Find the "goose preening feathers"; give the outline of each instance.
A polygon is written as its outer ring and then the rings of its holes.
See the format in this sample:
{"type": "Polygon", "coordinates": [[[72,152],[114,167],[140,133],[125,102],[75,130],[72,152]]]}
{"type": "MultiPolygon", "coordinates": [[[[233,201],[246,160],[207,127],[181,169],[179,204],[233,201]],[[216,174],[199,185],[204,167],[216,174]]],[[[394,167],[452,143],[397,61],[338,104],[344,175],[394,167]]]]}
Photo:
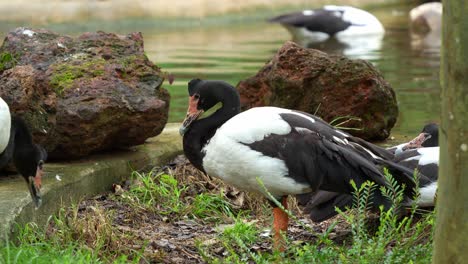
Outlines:
{"type": "MultiPolygon", "coordinates": [[[[349,194],[353,191],[350,181],[354,181],[359,186],[369,180],[381,185],[388,185],[383,173],[383,167],[389,168],[396,180],[410,187],[404,194],[412,197],[413,171],[393,162],[393,153],[334,128],[319,118],[310,114],[298,111],[274,107],[261,107],[253,108],[241,113],[239,95],[235,88],[226,82],[195,79],[188,83],[189,103],[187,115],[180,129],[183,139],[184,153],[195,167],[211,176],[219,178],[243,190],[259,192],[266,194],[265,187],[274,198],[285,204],[287,195],[294,195],[308,193],[320,190],[349,194]],[[200,118],[201,114],[220,102],[223,106],[206,118],[200,118]]],[[[280,231],[287,231],[287,215],[281,209],[273,207],[274,222],[273,226],[275,241],[280,241],[280,231]]],[[[377,205],[389,206],[389,202],[377,191],[374,195],[377,205]]]]}
{"type": "Polygon", "coordinates": [[[0,98],[0,168],[4,168],[8,163],[13,162],[17,170],[23,177],[26,180],[29,191],[36,208],[40,206],[42,201],[40,191],[41,183],[41,179],[43,172],[43,164],[47,157],[46,151],[40,146],[33,143],[31,134],[25,122],[20,117],[12,116],[7,105],[4,100],[0,98]]]}
{"type": "MultiPolygon", "coordinates": [[[[419,207],[433,207],[435,203],[438,175],[439,156],[438,135],[438,125],[434,123],[429,123],[423,127],[422,132],[411,141],[386,149],[395,154],[392,161],[413,171],[416,170],[425,177],[420,177],[418,184],[420,194],[416,203],[419,207]]],[[[320,222],[329,219],[337,214],[336,207],[343,211],[353,206],[353,196],[345,193],[332,192],[320,190],[314,193],[306,194],[297,196],[299,203],[305,206],[305,210],[313,221],[320,222]]],[[[410,196],[403,205],[410,206],[413,201],[410,196]]]]}
{"type": "Polygon", "coordinates": [[[386,149],[396,154],[399,154],[405,150],[421,148],[422,147],[433,147],[438,146],[438,125],[434,123],[429,123],[424,126],[420,134],[412,140],[386,149]]]}

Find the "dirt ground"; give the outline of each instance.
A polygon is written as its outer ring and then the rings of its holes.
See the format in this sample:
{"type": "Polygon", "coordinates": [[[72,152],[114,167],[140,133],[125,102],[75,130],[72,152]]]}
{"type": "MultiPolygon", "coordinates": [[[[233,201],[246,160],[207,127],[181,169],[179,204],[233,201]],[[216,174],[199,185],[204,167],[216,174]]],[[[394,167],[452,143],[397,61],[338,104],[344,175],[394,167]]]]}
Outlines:
{"type": "MultiPolygon", "coordinates": [[[[151,210],[130,206],[118,197],[123,196],[134,182],[128,181],[117,186],[112,193],[103,194],[81,202],[75,209],[67,211],[68,228],[73,230],[72,234],[85,242],[91,247],[98,247],[98,243],[105,244],[100,248],[111,252],[115,251],[117,256],[119,251],[132,257],[133,252],[142,253],[145,260],[140,263],[205,263],[197,247],[197,243],[208,249],[211,256],[222,258],[229,253],[218,238],[225,228],[233,225],[233,219],[227,217],[220,222],[213,222],[202,219],[191,219],[185,216],[157,214],[158,210],[151,210]]],[[[187,196],[203,192],[224,192],[226,197],[233,206],[241,210],[248,210],[250,214],[246,221],[256,225],[262,231],[259,240],[249,249],[254,252],[272,252],[272,242],[270,234],[271,218],[271,208],[267,201],[259,195],[241,192],[215,179],[210,178],[192,167],[184,157],[180,156],[170,164],[160,169],[172,175],[180,182],[189,186],[185,192],[187,196]]],[[[290,242],[295,245],[308,242],[312,242],[334,222],[338,219],[338,223],[328,237],[338,242],[349,237],[349,227],[339,216],[319,224],[313,223],[295,204],[295,199],[290,199],[289,204],[290,209],[300,221],[290,221],[287,237],[290,242]],[[311,229],[306,231],[305,226],[311,229]],[[316,234],[309,232],[313,230],[316,234]]],[[[49,233],[58,232],[62,227],[52,224],[49,228],[49,233]]]]}

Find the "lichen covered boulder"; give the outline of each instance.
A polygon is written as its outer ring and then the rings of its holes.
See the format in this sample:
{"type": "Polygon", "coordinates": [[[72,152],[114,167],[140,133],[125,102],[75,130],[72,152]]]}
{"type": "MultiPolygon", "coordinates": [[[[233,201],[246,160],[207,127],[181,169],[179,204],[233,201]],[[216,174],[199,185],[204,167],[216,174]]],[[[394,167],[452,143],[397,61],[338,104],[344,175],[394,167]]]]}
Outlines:
{"type": "Polygon", "coordinates": [[[47,150],[51,158],[60,159],[81,157],[93,152],[142,144],[147,138],[158,135],[164,127],[168,119],[169,93],[161,87],[164,80],[164,75],[159,68],[150,61],[144,53],[142,33],[132,33],[125,36],[102,32],[86,33],[76,38],[65,36],[46,30],[18,28],[7,35],[0,49],[0,96],[9,104],[11,112],[23,117],[30,126],[35,141],[43,145],[47,150]]]}
{"type": "Polygon", "coordinates": [[[369,63],[363,60],[352,60],[342,56],[327,54],[317,50],[303,48],[292,42],[287,42],[263,68],[254,76],[240,82],[237,87],[241,97],[241,103],[244,110],[252,107],[269,105],[304,111],[319,116],[329,123],[337,117],[352,116],[362,119],[348,122],[343,126],[353,128],[357,128],[360,130],[349,130],[350,133],[368,140],[381,140],[387,138],[396,121],[398,114],[398,109],[394,91],[377,70],[369,63]]]}

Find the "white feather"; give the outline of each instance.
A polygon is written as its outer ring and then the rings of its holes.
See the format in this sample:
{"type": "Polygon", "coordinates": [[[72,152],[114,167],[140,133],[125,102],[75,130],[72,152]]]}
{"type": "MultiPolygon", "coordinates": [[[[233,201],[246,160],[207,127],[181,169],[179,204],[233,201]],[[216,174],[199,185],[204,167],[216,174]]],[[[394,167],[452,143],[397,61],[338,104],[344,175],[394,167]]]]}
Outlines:
{"type": "Polygon", "coordinates": [[[401,144],[400,144],[396,146],[388,148],[387,149],[387,150],[394,149],[395,149],[394,153],[397,154],[399,154],[403,152],[403,147],[404,147],[409,143],[403,143],[401,144]]]}
{"type": "Polygon", "coordinates": [[[340,143],[344,145],[348,144],[347,143],[347,140],[345,140],[347,139],[343,140],[335,136],[333,136],[333,140],[338,143],[340,143]]]}
{"type": "Polygon", "coordinates": [[[263,155],[261,152],[255,151],[246,145],[263,139],[271,134],[285,135],[291,132],[292,128],[287,122],[283,120],[279,114],[284,113],[296,114],[302,117],[306,117],[308,121],[315,121],[309,117],[300,114],[287,109],[271,107],[261,107],[259,108],[253,108],[238,115],[229,120],[219,128],[208,144],[202,150],[205,154],[203,161],[203,165],[208,175],[219,178],[241,189],[256,191],[261,190],[256,179],[259,178],[271,194],[277,197],[289,194],[297,194],[311,191],[308,184],[301,184],[288,177],[288,169],[283,160],[263,155]]]}
{"type": "Polygon", "coordinates": [[[380,22],[375,16],[368,12],[360,9],[349,6],[343,6],[328,5],[324,6],[324,10],[334,11],[338,11],[343,12],[342,16],[343,20],[353,24],[344,31],[340,32],[336,34],[337,39],[338,38],[347,36],[354,37],[357,35],[378,34],[383,34],[385,31],[383,26],[380,22]]]}
{"type": "Polygon", "coordinates": [[[226,137],[229,137],[236,141],[248,144],[264,139],[268,135],[273,134],[284,135],[290,133],[291,129],[288,123],[283,120],[279,114],[284,113],[294,113],[293,111],[286,109],[271,107],[256,107],[258,108],[253,108],[235,116],[229,120],[218,129],[217,133],[221,134],[226,137]]]}
{"type": "Polygon", "coordinates": [[[339,135],[340,134],[345,137],[349,137],[349,134],[343,132],[339,130],[336,130],[335,128],[335,133],[336,131],[339,135]]]}
{"type": "Polygon", "coordinates": [[[418,164],[419,166],[423,166],[429,164],[434,164],[438,165],[439,163],[439,147],[427,147],[425,148],[420,148],[416,150],[419,154],[419,155],[406,159],[405,160],[405,161],[418,160],[418,164]]]}
{"type": "Polygon", "coordinates": [[[8,105],[6,103],[1,97],[0,100],[0,153],[2,153],[6,148],[8,144],[10,136],[11,122],[11,117],[8,105]]]}
{"type": "Polygon", "coordinates": [[[420,196],[417,202],[418,205],[424,207],[430,206],[434,206],[434,198],[435,198],[438,185],[437,182],[434,182],[429,185],[424,187],[421,187],[419,193],[420,191],[420,196]]]}
{"type": "Polygon", "coordinates": [[[439,147],[427,147],[425,148],[419,148],[418,151],[421,155],[421,158],[418,163],[420,166],[430,164],[435,164],[439,165],[439,147]]]}

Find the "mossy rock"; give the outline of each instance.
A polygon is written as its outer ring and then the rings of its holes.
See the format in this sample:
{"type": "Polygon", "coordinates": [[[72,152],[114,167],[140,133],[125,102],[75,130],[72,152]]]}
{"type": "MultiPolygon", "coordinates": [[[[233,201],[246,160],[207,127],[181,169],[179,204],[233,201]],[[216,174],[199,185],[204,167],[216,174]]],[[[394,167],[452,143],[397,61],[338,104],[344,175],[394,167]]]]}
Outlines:
{"type": "Polygon", "coordinates": [[[76,80],[84,78],[85,79],[90,79],[101,76],[104,74],[106,63],[105,59],[99,58],[94,58],[96,59],[82,61],[78,59],[77,60],[59,63],[54,64],[50,66],[51,73],[50,76],[50,84],[53,89],[58,96],[62,96],[65,90],[71,88],[76,80]]]}

